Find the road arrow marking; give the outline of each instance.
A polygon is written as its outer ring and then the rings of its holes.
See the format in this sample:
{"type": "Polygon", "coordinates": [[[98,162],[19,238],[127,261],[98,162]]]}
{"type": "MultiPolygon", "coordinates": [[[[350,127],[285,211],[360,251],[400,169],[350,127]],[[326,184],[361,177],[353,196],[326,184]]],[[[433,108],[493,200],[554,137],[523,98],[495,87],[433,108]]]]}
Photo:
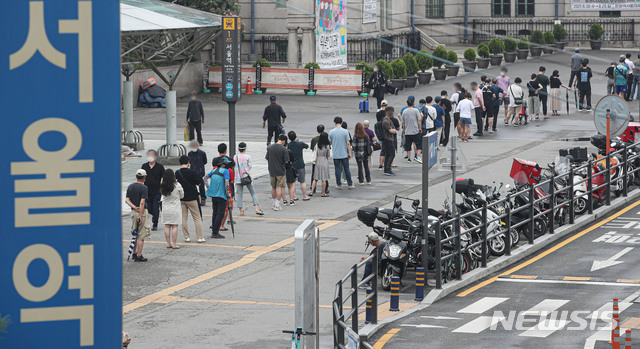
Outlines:
{"type": "Polygon", "coordinates": [[[625,262],[616,260],[620,258],[632,250],[633,250],[633,247],[628,247],[606,260],[594,260],[591,270],[592,272],[598,270],[602,269],[623,263],[625,262]]]}
{"type": "Polygon", "coordinates": [[[439,320],[460,320],[461,318],[452,317],[442,316],[421,316],[421,318],[425,318],[439,320]]]}
{"type": "Polygon", "coordinates": [[[432,325],[424,324],[417,324],[419,325],[411,324],[402,324],[401,326],[409,327],[422,328],[447,328],[443,326],[432,325]]]}

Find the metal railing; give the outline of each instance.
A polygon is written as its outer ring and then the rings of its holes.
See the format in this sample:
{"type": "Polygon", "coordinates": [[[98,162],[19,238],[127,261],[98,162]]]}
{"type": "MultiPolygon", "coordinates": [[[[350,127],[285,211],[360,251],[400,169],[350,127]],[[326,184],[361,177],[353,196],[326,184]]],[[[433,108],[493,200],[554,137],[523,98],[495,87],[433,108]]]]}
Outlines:
{"type": "MultiPolygon", "coordinates": [[[[554,19],[524,19],[510,18],[506,19],[496,18],[490,19],[474,19],[472,22],[473,34],[472,41],[475,43],[488,41],[495,37],[502,37],[510,35],[515,38],[526,37],[528,38],[534,30],[547,31],[553,31],[554,19]]],[[[567,33],[565,40],[569,42],[580,42],[589,41],[588,31],[592,23],[598,23],[604,28],[603,41],[634,41],[634,25],[635,23],[633,18],[599,18],[595,19],[589,18],[564,18],[561,22],[567,33]]]]}
{"type": "Polygon", "coordinates": [[[377,300],[378,296],[377,285],[378,253],[373,253],[367,258],[357,264],[354,264],[350,270],[336,285],[334,299],[332,303],[333,321],[334,348],[339,349],[347,348],[345,342],[345,332],[352,331],[357,334],[359,330],[358,310],[370,300],[371,307],[371,323],[377,323],[378,307],[377,300]],[[358,300],[358,291],[359,287],[371,282],[371,292],[361,301],[358,300]],[[365,266],[371,261],[371,274],[359,281],[358,278],[358,269],[365,266]],[[350,301],[351,305],[347,313],[344,305],[350,301]],[[350,282],[345,294],[343,288],[349,280],[350,282]]]}
{"type": "MultiPolygon", "coordinates": [[[[289,63],[288,58],[288,38],[285,36],[262,36],[260,40],[261,52],[261,57],[272,63],[289,63]]],[[[300,47],[301,39],[298,39],[298,57],[303,57],[301,56],[300,47]]],[[[298,61],[293,63],[299,63],[298,61]]]]}
{"type": "Polygon", "coordinates": [[[389,62],[397,58],[402,58],[406,53],[408,48],[419,51],[421,48],[421,33],[418,31],[414,32],[406,31],[400,33],[388,35],[382,35],[377,37],[361,36],[350,36],[347,41],[347,57],[348,63],[357,63],[364,61],[368,63],[372,63],[379,59],[385,60],[389,62]]]}

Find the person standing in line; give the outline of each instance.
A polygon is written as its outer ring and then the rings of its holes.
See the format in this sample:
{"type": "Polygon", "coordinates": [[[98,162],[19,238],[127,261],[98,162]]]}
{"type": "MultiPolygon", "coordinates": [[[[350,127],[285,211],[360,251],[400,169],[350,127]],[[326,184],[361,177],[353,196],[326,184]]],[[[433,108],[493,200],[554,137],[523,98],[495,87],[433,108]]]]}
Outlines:
{"type": "Polygon", "coordinates": [[[158,153],[152,149],[147,152],[147,162],[140,167],[147,173],[144,184],[148,187],[148,200],[147,204],[148,210],[152,217],[152,231],[156,231],[158,225],[160,209],[160,199],[161,201],[160,187],[161,181],[165,171],[164,165],[157,163],[158,153]]]}
{"type": "Polygon", "coordinates": [[[472,97],[470,92],[466,92],[464,99],[458,102],[456,110],[460,115],[460,121],[462,129],[462,135],[461,140],[464,142],[468,142],[468,139],[470,139],[470,126],[472,123],[472,112],[475,112],[477,110],[472,101],[471,100],[472,97]]]}
{"type": "Polygon", "coordinates": [[[634,66],[633,71],[633,79],[631,87],[630,98],[630,100],[634,100],[633,99],[634,92],[636,95],[636,100],[640,100],[640,54],[638,54],[636,59],[633,63],[634,66]]]}
{"type": "Polygon", "coordinates": [[[634,71],[636,70],[635,63],[631,61],[631,53],[626,53],[625,58],[625,64],[628,68],[627,83],[626,89],[625,98],[628,102],[633,100],[633,94],[632,87],[634,79],[634,71]]]}
{"type": "Polygon", "coordinates": [[[349,161],[351,158],[351,145],[349,132],[342,127],[343,119],[337,115],[334,119],[335,128],[329,132],[329,139],[331,143],[333,152],[333,159],[335,170],[337,189],[340,190],[342,189],[341,175],[343,170],[344,170],[349,190],[356,188],[353,184],[349,167],[349,161]]]}
{"type": "Polygon", "coordinates": [[[205,121],[204,118],[204,114],[202,102],[197,98],[197,92],[192,90],[191,94],[191,98],[189,102],[186,117],[185,125],[188,126],[189,136],[189,141],[194,140],[195,136],[195,132],[197,132],[197,141],[200,146],[203,146],[202,127],[205,121]]]}
{"type": "Polygon", "coordinates": [[[395,176],[396,174],[391,171],[393,161],[395,157],[395,150],[393,150],[394,144],[394,136],[398,131],[394,124],[392,120],[394,112],[394,107],[388,106],[385,111],[386,113],[385,119],[382,121],[381,126],[384,134],[383,143],[382,145],[385,150],[384,167],[384,174],[388,176],[395,176]]]}
{"type": "MultiPolygon", "coordinates": [[[[353,145],[353,138],[351,134],[348,130],[348,125],[346,121],[343,121],[342,124],[342,128],[348,131],[349,133],[349,141],[351,145],[352,147],[353,145]]],[[[344,168],[343,167],[342,176],[342,184],[346,184],[346,173],[344,168]]]]}
{"type": "Polygon", "coordinates": [[[472,82],[470,86],[473,94],[473,102],[476,120],[477,126],[477,132],[472,135],[476,136],[483,136],[483,116],[486,109],[484,102],[483,94],[477,83],[478,82],[472,82]]]}
{"type": "Polygon", "coordinates": [[[463,100],[466,93],[460,83],[456,82],[454,85],[454,92],[451,98],[452,108],[454,112],[453,115],[453,124],[457,131],[459,137],[461,140],[463,135],[462,130],[462,126],[460,123],[460,118],[459,113],[455,110],[457,110],[457,105],[459,101],[463,100]]]}
{"type": "MultiPolygon", "coordinates": [[[[407,103],[408,107],[403,111],[402,120],[403,133],[405,134],[405,140],[404,149],[407,155],[406,159],[410,164],[411,160],[411,155],[412,145],[415,144],[416,150],[414,160],[419,163],[421,163],[421,147],[422,123],[424,116],[418,109],[414,107],[414,100],[408,98],[407,103]]],[[[429,120],[427,126],[429,128],[433,128],[433,120],[429,120]]],[[[428,103],[426,107],[430,107],[428,103]]]]}
{"type": "MultiPolygon", "coordinates": [[[[435,103],[431,106],[436,109],[436,118],[434,121],[434,125],[435,131],[438,135],[438,143],[439,145],[443,137],[442,132],[443,134],[443,130],[445,123],[445,111],[441,104],[442,100],[441,96],[436,96],[434,100],[435,103]]],[[[424,130],[423,135],[427,134],[426,130],[424,130]]]]}
{"type": "Polygon", "coordinates": [[[382,70],[380,66],[376,64],[373,68],[373,73],[369,77],[365,85],[370,88],[374,91],[372,95],[376,99],[378,108],[381,108],[382,103],[381,103],[384,99],[385,90],[388,83],[387,76],[382,70]]]}
{"type": "Polygon", "coordinates": [[[615,94],[615,89],[616,83],[614,71],[616,66],[616,62],[611,62],[610,66],[606,69],[605,73],[605,77],[608,77],[606,94],[615,94]]]}
{"type": "Polygon", "coordinates": [[[614,71],[616,83],[616,92],[620,97],[624,98],[627,90],[627,80],[628,70],[625,64],[625,58],[620,58],[617,66],[615,67],[614,71]]]}
{"type": "Polygon", "coordinates": [[[530,121],[535,113],[535,120],[539,119],[540,100],[538,96],[539,91],[541,87],[537,79],[537,74],[532,74],[530,80],[527,84],[528,94],[527,105],[527,109],[530,121]]]}
{"type": "Polygon", "coordinates": [[[173,169],[167,169],[164,173],[162,178],[161,189],[163,208],[163,222],[165,226],[164,231],[167,244],[167,248],[177,249],[181,248],[177,244],[177,239],[178,225],[182,224],[181,215],[181,200],[184,196],[184,192],[181,184],[177,182],[173,169]]]}
{"type": "MultiPolygon", "coordinates": [[[[543,65],[539,69],[539,73],[537,77],[538,82],[541,88],[538,93],[538,96],[540,100],[540,104],[542,111],[544,119],[549,119],[548,115],[547,96],[548,96],[547,91],[547,87],[550,83],[549,78],[545,75],[546,69],[543,65]]],[[[536,114],[536,119],[538,119],[540,115],[536,114]]]]}
{"type": "Polygon", "coordinates": [[[125,199],[126,204],[132,209],[131,212],[132,224],[131,231],[132,233],[137,230],[137,234],[132,258],[136,262],[145,262],[148,260],[142,254],[145,239],[150,238],[151,234],[149,220],[149,215],[146,204],[148,199],[148,187],[144,184],[147,174],[145,170],[139,169],[136,173],[136,182],[129,185],[126,192],[125,199]]]}
{"type": "Polygon", "coordinates": [[[228,147],[225,142],[218,145],[218,150],[219,156],[212,161],[212,166],[215,168],[220,161],[220,158],[224,157],[230,161],[226,168],[229,173],[230,177],[230,190],[225,210],[225,214],[219,231],[228,231],[228,228],[224,227],[225,222],[231,224],[229,217],[229,210],[233,208],[233,199],[235,196],[235,163],[228,155],[228,147]]]}
{"type": "MultiPolygon", "coordinates": [[[[484,129],[484,131],[489,131],[487,130],[492,129],[494,116],[493,113],[494,91],[491,87],[491,79],[483,75],[483,82],[479,88],[482,92],[482,96],[484,109],[483,108],[482,118],[484,129]]],[[[482,127],[480,131],[482,134],[482,127]]]]}
{"type": "Polygon", "coordinates": [[[437,119],[438,115],[437,109],[433,106],[433,97],[427,96],[425,99],[424,113],[421,124],[422,130],[420,135],[424,135],[435,130],[435,120],[437,119]]]}
{"type": "Polygon", "coordinates": [[[368,163],[370,170],[373,165],[372,164],[372,158],[373,152],[374,152],[379,149],[381,149],[381,145],[378,144],[376,136],[374,131],[370,129],[370,121],[368,120],[364,120],[363,122],[363,126],[366,133],[369,138],[371,153],[369,154],[368,163]]]}
{"type": "Polygon", "coordinates": [[[281,211],[282,209],[280,204],[282,200],[286,200],[285,196],[286,178],[286,163],[290,161],[288,149],[284,145],[287,139],[286,135],[282,134],[278,136],[278,141],[268,147],[265,158],[268,163],[268,168],[272,190],[272,199],[275,201],[272,207],[274,211],[281,211]]]}
{"type": "Polygon", "coordinates": [[[509,108],[505,118],[505,125],[508,125],[512,119],[512,125],[517,127],[518,124],[516,119],[522,110],[525,92],[520,85],[523,81],[518,77],[516,77],[513,84],[510,85],[507,90],[507,94],[506,94],[509,99],[509,108]]]}
{"type": "Polygon", "coordinates": [[[268,124],[267,146],[271,145],[272,137],[276,143],[281,133],[284,129],[282,124],[285,122],[287,116],[282,107],[276,103],[276,96],[272,95],[270,98],[270,104],[265,108],[262,119],[263,119],[263,130],[268,124]]]}
{"type": "Polygon", "coordinates": [[[251,156],[246,153],[247,147],[246,142],[240,142],[238,146],[239,154],[236,154],[233,159],[236,164],[235,178],[236,194],[236,202],[242,217],[244,215],[243,204],[243,192],[245,187],[248,189],[251,196],[256,215],[264,215],[263,211],[259,208],[258,198],[253,185],[253,179],[250,173],[252,166],[251,156]]]}
{"type": "Polygon", "coordinates": [[[230,196],[230,174],[227,168],[231,162],[227,157],[220,157],[219,161],[214,169],[205,176],[205,183],[211,182],[207,188],[207,196],[211,197],[212,205],[212,226],[211,224],[212,233],[211,238],[220,239],[226,238],[220,234],[220,228],[223,222],[227,208],[227,201],[230,196]]]}
{"type": "Polygon", "coordinates": [[[551,76],[550,81],[550,86],[551,108],[553,116],[559,116],[558,110],[562,109],[563,104],[563,100],[560,88],[561,87],[565,88],[570,90],[571,88],[565,85],[560,81],[559,76],[559,70],[554,70],[551,76]]]}
{"type": "MultiPolygon", "coordinates": [[[[510,77],[507,76],[508,69],[506,67],[502,67],[500,71],[500,76],[496,77],[497,86],[501,88],[504,92],[499,96],[501,98],[501,102],[504,106],[504,113],[506,119],[510,102],[509,98],[506,92],[508,88],[512,83],[510,77]]],[[[496,113],[494,121],[497,121],[498,113],[496,113]]],[[[495,127],[495,122],[494,125],[495,127]]]]}
{"type": "Polygon", "coordinates": [[[313,170],[314,172],[312,184],[312,191],[314,193],[319,180],[322,188],[321,197],[328,197],[328,190],[330,175],[329,163],[330,151],[330,145],[329,136],[326,132],[322,132],[319,136],[316,144],[317,152],[316,162],[313,170]]]}
{"type": "Polygon", "coordinates": [[[580,50],[579,48],[575,48],[575,54],[571,56],[570,63],[571,74],[570,77],[569,86],[573,86],[574,78],[578,77],[578,72],[581,68],[584,57],[580,55],[580,50]]]}
{"type": "MultiPolygon", "coordinates": [[[[192,140],[189,144],[192,150],[188,153],[189,161],[189,168],[193,170],[201,179],[206,174],[205,167],[208,162],[206,153],[203,150],[199,149],[199,145],[196,140],[192,140]]],[[[200,205],[203,206],[206,204],[206,191],[203,180],[199,188],[200,200],[200,205]]]]}
{"type": "MultiPolygon", "coordinates": [[[[377,126],[380,131],[382,129],[381,126],[382,121],[386,118],[386,112],[385,110],[388,104],[388,100],[382,100],[380,109],[376,112],[376,123],[374,126],[374,132],[377,126]]],[[[387,150],[383,147],[381,148],[379,159],[379,170],[383,170],[385,154],[387,150]]],[[[377,134],[378,142],[382,146],[383,139],[377,134]]]]}
{"type": "MultiPolygon", "coordinates": [[[[321,134],[325,131],[325,126],[321,124],[317,126],[317,136],[313,137],[311,140],[310,144],[310,148],[312,152],[315,151],[318,142],[321,134]]],[[[316,162],[312,162],[311,181],[309,182],[313,183],[315,178],[315,170],[316,162]]],[[[315,193],[315,187],[313,187],[312,191],[307,195],[312,197],[315,193]]],[[[328,194],[329,192],[328,186],[329,184],[327,181],[327,187],[325,192],[328,194]]]]}
{"type": "Polygon", "coordinates": [[[365,185],[365,178],[367,186],[371,184],[371,179],[369,165],[369,157],[372,151],[369,138],[362,123],[357,123],[355,127],[354,136],[354,144],[353,149],[358,168],[358,179],[360,185],[365,185]]]}
{"type": "Polygon", "coordinates": [[[592,70],[588,67],[589,61],[588,59],[583,59],[582,66],[578,72],[578,77],[576,80],[577,87],[579,92],[579,110],[581,111],[586,110],[587,112],[591,110],[591,89],[590,80],[592,77],[592,70]],[[586,104],[583,102],[586,98],[586,104]]]}
{"type": "Polygon", "coordinates": [[[301,191],[303,195],[303,201],[307,201],[310,199],[307,195],[307,188],[305,180],[306,176],[305,165],[303,154],[304,149],[309,149],[309,145],[303,142],[298,140],[297,135],[294,131],[289,131],[288,136],[290,141],[288,145],[289,150],[292,152],[294,160],[292,162],[292,166],[297,174],[297,181],[299,182],[301,191]]]}
{"type": "Polygon", "coordinates": [[[440,98],[440,106],[442,106],[445,113],[443,133],[442,133],[440,141],[440,145],[444,147],[448,145],[451,126],[451,113],[453,109],[451,101],[447,98],[448,94],[446,90],[442,90],[440,98]]]}
{"type": "Polygon", "coordinates": [[[190,235],[188,229],[188,216],[190,212],[194,222],[196,231],[197,241],[199,243],[205,242],[202,232],[202,223],[201,208],[198,199],[198,187],[203,186],[203,176],[199,176],[196,172],[189,168],[190,158],[186,155],[182,155],[179,159],[181,168],[175,172],[175,176],[178,182],[182,187],[184,194],[180,201],[182,212],[182,230],[185,242],[191,242],[190,235]]]}
{"type": "Polygon", "coordinates": [[[485,131],[489,130],[490,133],[493,133],[497,131],[497,120],[499,112],[501,102],[505,91],[497,85],[497,79],[491,79],[489,87],[493,94],[493,99],[490,108],[492,109],[492,113],[493,118],[489,120],[489,125],[485,125],[485,131]]]}
{"type": "Polygon", "coordinates": [[[287,150],[289,154],[289,161],[285,165],[285,171],[286,183],[285,194],[283,198],[283,205],[288,205],[295,206],[297,201],[299,200],[295,192],[295,183],[297,179],[297,173],[293,167],[292,163],[296,160],[292,152],[288,147],[288,140],[285,140],[284,146],[287,150]],[[290,199],[288,202],[286,198],[287,188],[289,195],[290,199]]]}

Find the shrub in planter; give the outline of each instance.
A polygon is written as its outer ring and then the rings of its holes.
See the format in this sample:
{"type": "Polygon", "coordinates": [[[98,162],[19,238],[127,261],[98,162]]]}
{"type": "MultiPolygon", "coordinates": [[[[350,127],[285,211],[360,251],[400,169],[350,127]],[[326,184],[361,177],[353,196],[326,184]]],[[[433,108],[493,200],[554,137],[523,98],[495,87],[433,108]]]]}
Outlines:
{"type": "Polygon", "coordinates": [[[470,61],[475,61],[476,59],[476,53],[474,49],[472,48],[467,48],[464,52],[464,56],[465,60],[470,61]]]}
{"type": "Polygon", "coordinates": [[[438,46],[433,52],[434,62],[434,66],[437,68],[441,68],[444,63],[445,65],[447,58],[447,52],[443,46],[438,46]]]}
{"type": "Polygon", "coordinates": [[[419,68],[422,72],[424,72],[429,69],[433,67],[434,63],[433,58],[429,57],[429,53],[425,50],[420,50],[420,53],[415,57],[419,68]]]}
{"type": "Polygon", "coordinates": [[[545,44],[543,35],[541,31],[540,30],[537,30],[533,31],[530,37],[530,42],[533,44],[530,47],[531,55],[535,57],[536,56],[540,56],[542,52],[542,46],[545,44]]]}
{"type": "Polygon", "coordinates": [[[562,24],[555,24],[554,27],[553,32],[556,42],[564,42],[564,40],[566,37],[567,32],[566,31],[562,24]]]}
{"type": "Polygon", "coordinates": [[[381,59],[377,61],[376,62],[375,64],[379,66],[382,70],[388,79],[392,79],[393,77],[393,69],[389,63],[381,59]]]}
{"type": "Polygon", "coordinates": [[[309,62],[311,63],[307,63],[304,67],[304,69],[308,69],[312,67],[316,70],[321,68],[320,67],[316,62],[309,62]]]}
{"type": "Polygon", "coordinates": [[[447,61],[449,61],[449,63],[445,65],[448,71],[447,74],[449,76],[457,76],[457,75],[459,71],[459,66],[454,64],[458,62],[458,57],[455,51],[451,50],[450,49],[447,53],[447,61]]]}
{"type": "Polygon", "coordinates": [[[408,51],[402,59],[404,62],[406,66],[407,70],[407,76],[413,76],[418,72],[419,68],[416,60],[413,54],[409,52],[408,51]]]}
{"type": "Polygon", "coordinates": [[[507,52],[515,52],[517,48],[518,43],[512,36],[508,36],[504,41],[504,51],[507,52]]]}
{"type": "Polygon", "coordinates": [[[490,58],[489,60],[490,53],[489,48],[490,47],[485,44],[482,43],[478,45],[477,53],[480,58],[477,58],[477,67],[481,69],[485,69],[489,66],[490,58]]]}
{"type": "Polygon", "coordinates": [[[371,75],[373,71],[373,68],[363,61],[362,61],[356,65],[355,68],[356,70],[360,70],[365,72],[365,74],[367,77],[371,75]]]}
{"type": "Polygon", "coordinates": [[[589,31],[588,33],[591,40],[590,41],[590,45],[593,50],[597,50],[601,49],[602,45],[602,43],[601,38],[604,32],[604,31],[601,25],[597,23],[593,23],[590,27],[589,31]]]}
{"type": "Polygon", "coordinates": [[[501,55],[504,51],[505,46],[503,40],[499,38],[494,38],[490,40],[489,45],[489,49],[492,54],[490,58],[491,65],[496,66],[501,64],[503,56],[501,55]]]}
{"type": "Polygon", "coordinates": [[[555,42],[555,38],[552,32],[551,31],[547,31],[543,33],[543,37],[545,42],[545,46],[543,47],[543,51],[545,54],[549,54],[553,53],[553,50],[555,42]]]}
{"type": "Polygon", "coordinates": [[[254,62],[253,67],[257,67],[257,64],[260,63],[261,67],[265,68],[270,67],[271,67],[271,64],[264,58],[259,58],[254,62]]]}
{"type": "Polygon", "coordinates": [[[525,37],[521,37],[518,43],[518,49],[517,53],[518,55],[518,59],[522,60],[527,59],[529,52],[529,42],[527,38],[525,37]]]}
{"type": "Polygon", "coordinates": [[[402,79],[406,77],[407,75],[407,69],[406,65],[403,60],[399,59],[394,59],[396,60],[392,61],[391,65],[393,69],[393,78],[396,79],[402,79]]]}

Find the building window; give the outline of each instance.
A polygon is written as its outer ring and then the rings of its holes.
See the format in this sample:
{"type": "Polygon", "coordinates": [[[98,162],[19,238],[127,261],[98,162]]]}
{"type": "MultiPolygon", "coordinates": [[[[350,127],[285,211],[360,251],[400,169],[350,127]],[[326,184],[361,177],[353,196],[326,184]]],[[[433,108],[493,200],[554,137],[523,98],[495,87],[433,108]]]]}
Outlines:
{"type": "Polygon", "coordinates": [[[511,0],[492,0],[492,16],[495,17],[510,17],[511,13],[511,0]]]}
{"type": "Polygon", "coordinates": [[[517,0],[516,16],[519,17],[534,17],[535,15],[535,0],[517,0]]]}
{"type": "Polygon", "coordinates": [[[437,18],[444,18],[444,0],[426,0],[426,10],[425,17],[434,19],[437,18]]]}
{"type": "Polygon", "coordinates": [[[621,11],[600,11],[599,14],[600,17],[605,18],[616,18],[621,17],[621,11]]]}

